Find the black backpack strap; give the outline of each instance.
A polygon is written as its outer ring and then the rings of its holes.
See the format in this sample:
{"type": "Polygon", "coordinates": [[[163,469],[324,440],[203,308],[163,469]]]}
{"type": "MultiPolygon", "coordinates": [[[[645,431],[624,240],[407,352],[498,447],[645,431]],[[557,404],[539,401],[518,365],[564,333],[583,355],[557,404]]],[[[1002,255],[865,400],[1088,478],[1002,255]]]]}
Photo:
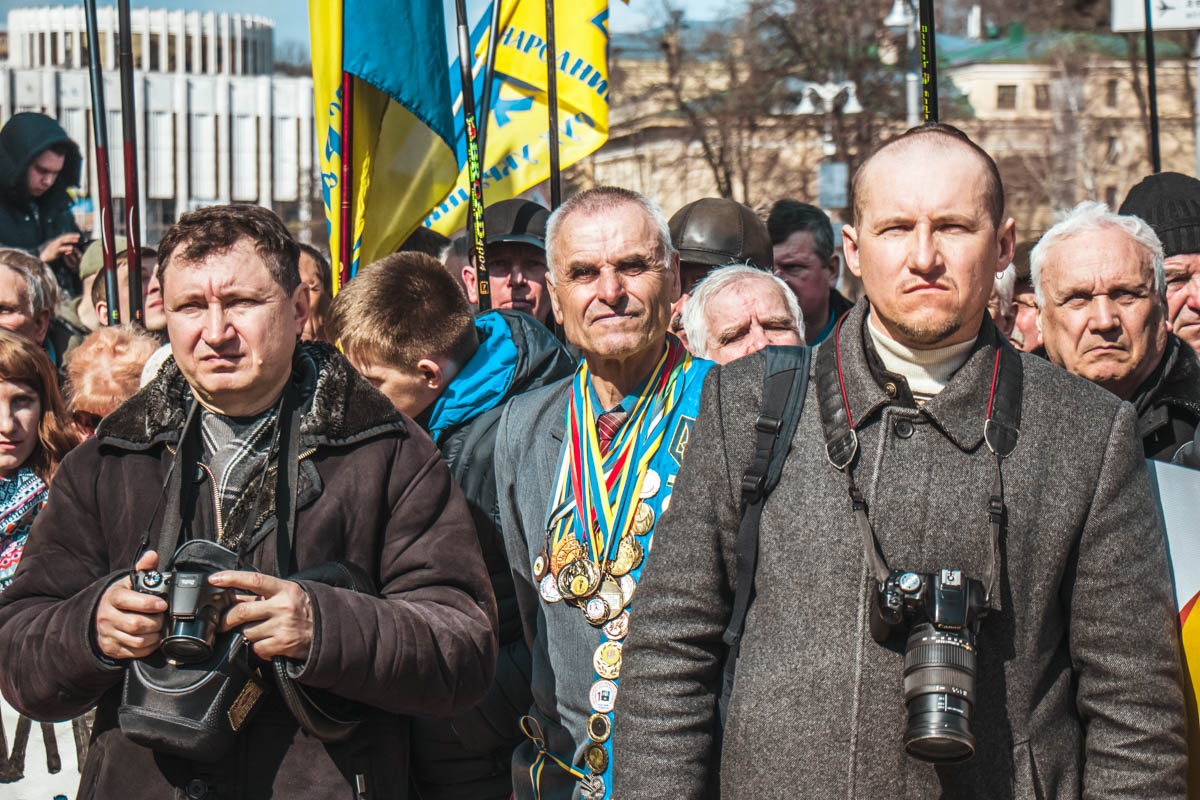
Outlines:
{"type": "Polygon", "coordinates": [[[725,665],[719,711],[723,727],[745,620],[751,600],[758,557],[759,528],[766,499],[778,483],[790,448],[790,444],[803,410],[808,381],[811,348],[771,346],[763,350],[765,357],[763,399],[760,414],[755,423],[756,441],[752,462],[744,474],[741,486],[743,509],[735,546],[737,568],[735,593],[730,621],[722,637],[729,650],[725,665]]]}

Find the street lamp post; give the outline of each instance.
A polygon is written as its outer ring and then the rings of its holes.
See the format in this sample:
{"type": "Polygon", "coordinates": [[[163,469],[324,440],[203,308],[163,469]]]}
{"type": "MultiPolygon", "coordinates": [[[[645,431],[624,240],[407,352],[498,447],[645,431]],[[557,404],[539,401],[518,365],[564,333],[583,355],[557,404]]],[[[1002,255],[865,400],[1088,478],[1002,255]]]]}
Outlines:
{"type": "Polygon", "coordinates": [[[885,27],[896,32],[904,31],[906,38],[906,98],[907,124],[909,128],[917,126],[921,121],[920,98],[920,77],[916,68],[917,50],[917,43],[916,39],[918,18],[909,0],[894,0],[893,7],[884,21],[885,27]]]}

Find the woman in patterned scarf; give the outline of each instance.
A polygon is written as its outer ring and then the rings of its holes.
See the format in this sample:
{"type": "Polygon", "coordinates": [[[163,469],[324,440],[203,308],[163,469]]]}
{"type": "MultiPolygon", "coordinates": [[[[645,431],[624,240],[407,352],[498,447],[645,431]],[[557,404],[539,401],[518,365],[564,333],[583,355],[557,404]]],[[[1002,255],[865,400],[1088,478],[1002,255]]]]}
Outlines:
{"type": "Polygon", "coordinates": [[[53,472],[69,450],[78,443],[78,438],[71,428],[57,384],[55,371],[46,353],[38,346],[25,338],[0,329],[0,593],[8,586],[19,561],[34,518],[45,503],[53,472]]]}

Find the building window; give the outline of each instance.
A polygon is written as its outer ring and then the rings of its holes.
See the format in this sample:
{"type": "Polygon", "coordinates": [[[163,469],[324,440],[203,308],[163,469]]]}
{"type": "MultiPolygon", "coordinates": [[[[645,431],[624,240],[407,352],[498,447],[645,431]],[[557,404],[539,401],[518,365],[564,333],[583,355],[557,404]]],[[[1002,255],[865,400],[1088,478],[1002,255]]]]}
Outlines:
{"type": "Polygon", "coordinates": [[[177,69],[178,60],[179,34],[168,34],[167,63],[167,70],[174,73],[177,69]]]}
{"type": "Polygon", "coordinates": [[[150,41],[149,64],[149,71],[159,71],[161,67],[160,48],[160,34],[155,33],[151,33],[149,37],[150,41]]]}
{"type": "Polygon", "coordinates": [[[194,71],[194,66],[193,53],[195,37],[188,33],[185,37],[185,71],[190,74],[194,71]]]}
{"type": "Polygon", "coordinates": [[[1017,89],[1016,85],[997,85],[997,110],[1015,110],[1017,89]]]}
{"type": "Polygon", "coordinates": [[[1107,141],[1106,153],[1105,157],[1108,164],[1114,164],[1118,161],[1120,153],[1120,142],[1118,136],[1108,136],[1107,141]]]}
{"type": "Polygon", "coordinates": [[[1117,193],[1117,187],[1113,186],[1108,186],[1105,190],[1105,202],[1108,207],[1115,210],[1117,207],[1118,194],[1117,193]]]}
{"type": "Polygon", "coordinates": [[[209,37],[205,35],[200,36],[201,46],[201,72],[204,74],[209,74],[209,37]]]}
{"type": "Polygon", "coordinates": [[[59,66],[58,49],[58,36],[57,32],[51,32],[50,37],[50,62],[52,66],[59,66]]]}
{"type": "Polygon", "coordinates": [[[1051,106],[1051,93],[1049,84],[1035,84],[1035,109],[1042,111],[1050,110],[1051,106]]]}
{"type": "Polygon", "coordinates": [[[63,63],[67,66],[74,66],[73,58],[74,40],[75,37],[73,32],[66,32],[63,36],[63,63]]]}
{"type": "Polygon", "coordinates": [[[1117,79],[1109,79],[1106,84],[1106,105],[1110,108],[1116,108],[1118,104],[1118,88],[1119,84],[1117,79]]]}
{"type": "Polygon", "coordinates": [[[38,35],[38,45],[39,49],[36,66],[46,66],[46,37],[44,32],[40,32],[38,35]]]}

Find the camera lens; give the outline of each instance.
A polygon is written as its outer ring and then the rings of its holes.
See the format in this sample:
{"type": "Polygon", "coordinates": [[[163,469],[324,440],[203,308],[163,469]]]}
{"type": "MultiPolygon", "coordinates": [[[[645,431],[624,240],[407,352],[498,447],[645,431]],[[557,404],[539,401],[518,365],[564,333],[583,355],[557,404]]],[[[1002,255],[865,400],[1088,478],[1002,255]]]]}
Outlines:
{"type": "Polygon", "coordinates": [[[212,653],[212,647],[215,637],[217,618],[216,610],[210,606],[200,609],[195,618],[173,620],[169,636],[164,637],[160,648],[167,658],[180,663],[194,663],[208,659],[212,653]]]}
{"type": "Polygon", "coordinates": [[[923,623],[914,627],[907,641],[905,654],[904,693],[908,714],[905,744],[907,752],[915,758],[935,763],[953,763],[967,760],[973,755],[975,742],[970,727],[970,718],[975,698],[975,683],[977,671],[977,657],[972,634],[969,630],[955,631],[937,629],[931,623],[923,623]]]}

